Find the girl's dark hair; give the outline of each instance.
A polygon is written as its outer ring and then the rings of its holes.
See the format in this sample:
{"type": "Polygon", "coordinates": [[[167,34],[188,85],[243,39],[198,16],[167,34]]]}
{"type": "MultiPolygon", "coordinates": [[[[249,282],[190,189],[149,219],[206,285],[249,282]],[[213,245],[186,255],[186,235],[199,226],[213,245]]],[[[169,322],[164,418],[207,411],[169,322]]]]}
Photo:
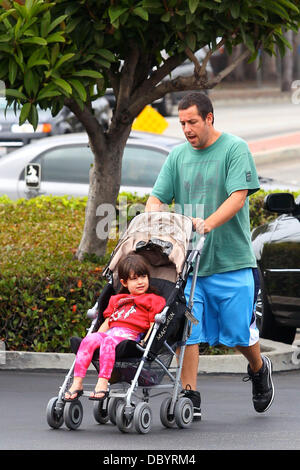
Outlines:
{"type": "MultiPolygon", "coordinates": [[[[150,271],[149,266],[145,259],[140,255],[136,253],[131,253],[118,262],[118,276],[119,280],[122,279],[126,281],[130,278],[131,272],[138,276],[147,274],[149,281],[149,287],[146,293],[158,293],[156,288],[150,285],[150,271]]],[[[128,289],[122,285],[118,293],[129,293],[128,289]]]]}

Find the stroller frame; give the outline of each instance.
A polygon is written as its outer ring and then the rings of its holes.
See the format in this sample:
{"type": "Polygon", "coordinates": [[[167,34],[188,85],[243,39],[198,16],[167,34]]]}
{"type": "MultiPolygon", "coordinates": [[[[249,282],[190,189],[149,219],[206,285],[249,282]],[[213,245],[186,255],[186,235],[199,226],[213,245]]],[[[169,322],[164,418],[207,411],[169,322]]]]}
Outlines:
{"type": "MultiPolygon", "coordinates": [[[[133,404],[133,397],[137,398],[138,380],[149,355],[150,350],[160,325],[165,323],[169,305],[165,306],[161,313],[156,315],[153,327],[145,347],[136,344],[137,348],[143,353],[134,376],[127,388],[111,388],[106,400],[94,401],[93,416],[99,424],[104,424],[110,421],[118,427],[121,432],[129,432],[134,429],[137,433],[145,434],[150,431],[152,422],[152,412],[148,404],[149,398],[165,393],[168,388],[173,388],[173,392],[162,402],[160,410],[160,418],[163,425],[171,428],[176,425],[180,428],[186,428],[190,426],[193,420],[193,404],[191,400],[179,392],[183,362],[187,339],[190,333],[191,323],[197,322],[192,314],[194,293],[201,252],[206,237],[202,236],[198,242],[196,248],[189,252],[182,272],[175,284],[175,292],[181,288],[187,275],[193,270],[193,275],[190,295],[186,310],[181,341],[178,345],[180,349],[179,355],[165,340],[164,345],[178,363],[174,371],[170,371],[156,356],[153,360],[167,375],[171,382],[170,384],[147,385],[140,386],[143,392],[142,401],[133,404]],[[149,392],[153,388],[161,391],[150,396],[149,392]],[[106,402],[106,409],[103,402],[106,402]]],[[[64,401],[64,395],[68,387],[73,374],[76,358],[73,363],[65,378],[57,396],[49,400],[47,407],[47,421],[49,426],[55,429],[61,427],[63,423],[70,429],[76,429],[81,425],[83,414],[82,404],[78,398],[68,402],[64,401]]],[[[97,321],[98,301],[93,308],[88,310],[87,316],[93,320],[86,334],[93,333],[97,321]]],[[[83,392],[84,397],[90,396],[88,392],[83,392]]],[[[112,285],[112,276],[109,281],[112,285]]]]}

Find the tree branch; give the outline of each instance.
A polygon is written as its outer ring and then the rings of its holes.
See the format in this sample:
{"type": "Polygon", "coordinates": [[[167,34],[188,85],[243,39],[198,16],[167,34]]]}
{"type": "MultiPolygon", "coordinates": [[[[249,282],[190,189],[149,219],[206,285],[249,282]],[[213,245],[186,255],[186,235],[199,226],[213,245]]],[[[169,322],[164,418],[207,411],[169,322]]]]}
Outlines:
{"type": "Polygon", "coordinates": [[[137,64],[139,59],[139,49],[135,45],[131,44],[129,46],[130,48],[128,56],[125,60],[121,74],[119,85],[119,91],[117,99],[116,114],[117,115],[126,107],[129,101],[132,91],[136,69],[137,64]]]}
{"type": "Polygon", "coordinates": [[[199,74],[200,76],[205,73],[208,62],[210,58],[215,51],[220,49],[224,44],[225,42],[225,38],[222,38],[216,46],[216,49],[212,50],[213,49],[209,49],[205,57],[202,62],[200,72],[199,74]]]}
{"type": "Polygon", "coordinates": [[[104,131],[102,127],[95,116],[90,108],[86,104],[82,110],[75,100],[70,98],[65,98],[65,104],[74,114],[82,124],[86,131],[89,137],[91,143],[92,139],[94,143],[96,140],[99,144],[99,148],[104,149],[106,148],[106,139],[104,131]]]}
{"type": "Polygon", "coordinates": [[[146,105],[151,103],[158,99],[162,98],[166,93],[170,93],[180,91],[211,89],[219,83],[220,83],[222,79],[231,73],[240,62],[249,57],[251,51],[246,50],[229,65],[216,76],[210,79],[209,79],[205,73],[198,77],[194,74],[188,77],[178,77],[172,80],[164,80],[155,87],[150,87],[147,79],[147,88],[145,85],[143,89],[144,95],[138,94],[135,100],[133,100],[128,108],[128,112],[132,115],[136,116],[146,105]]]}
{"type": "Polygon", "coordinates": [[[217,75],[208,81],[207,86],[207,88],[212,88],[218,84],[228,75],[236,68],[239,63],[250,56],[250,51],[246,50],[239,56],[229,65],[224,69],[217,75]]]}

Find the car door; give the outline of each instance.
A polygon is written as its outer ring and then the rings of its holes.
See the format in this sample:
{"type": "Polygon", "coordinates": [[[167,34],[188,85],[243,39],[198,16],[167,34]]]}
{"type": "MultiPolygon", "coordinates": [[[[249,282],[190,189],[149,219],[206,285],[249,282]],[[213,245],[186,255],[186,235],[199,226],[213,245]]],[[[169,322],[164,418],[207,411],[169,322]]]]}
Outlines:
{"type": "MultiPolygon", "coordinates": [[[[93,163],[93,155],[90,148],[86,144],[74,145],[61,145],[47,150],[38,155],[31,163],[41,164],[41,182],[39,190],[33,191],[33,195],[53,195],[60,196],[67,195],[77,197],[87,196],[89,185],[89,172],[90,168],[93,163]]],[[[25,185],[24,176],[24,171],[20,178],[19,191],[19,197],[28,197],[28,190],[25,185]]]]}
{"type": "Polygon", "coordinates": [[[266,286],[269,301],[273,313],[282,324],[287,324],[291,326],[300,326],[300,222],[298,217],[294,217],[290,215],[284,215],[279,217],[273,223],[268,242],[263,245],[263,249],[261,255],[260,265],[262,269],[266,286]]]}
{"type": "Polygon", "coordinates": [[[168,149],[139,142],[135,143],[128,142],[126,146],[124,152],[122,168],[121,187],[121,191],[134,192],[140,195],[150,194],[162,166],[165,161],[168,154],[168,149]]]}

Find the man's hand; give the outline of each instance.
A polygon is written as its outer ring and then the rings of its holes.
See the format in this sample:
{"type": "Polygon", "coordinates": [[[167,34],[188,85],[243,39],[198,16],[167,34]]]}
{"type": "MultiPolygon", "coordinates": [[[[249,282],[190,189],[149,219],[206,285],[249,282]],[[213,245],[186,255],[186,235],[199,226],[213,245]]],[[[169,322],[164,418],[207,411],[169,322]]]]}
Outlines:
{"type": "Polygon", "coordinates": [[[196,231],[201,234],[207,233],[211,231],[213,229],[206,222],[206,221],[200,218],[192,218],[193,226],[196,231]]]}

